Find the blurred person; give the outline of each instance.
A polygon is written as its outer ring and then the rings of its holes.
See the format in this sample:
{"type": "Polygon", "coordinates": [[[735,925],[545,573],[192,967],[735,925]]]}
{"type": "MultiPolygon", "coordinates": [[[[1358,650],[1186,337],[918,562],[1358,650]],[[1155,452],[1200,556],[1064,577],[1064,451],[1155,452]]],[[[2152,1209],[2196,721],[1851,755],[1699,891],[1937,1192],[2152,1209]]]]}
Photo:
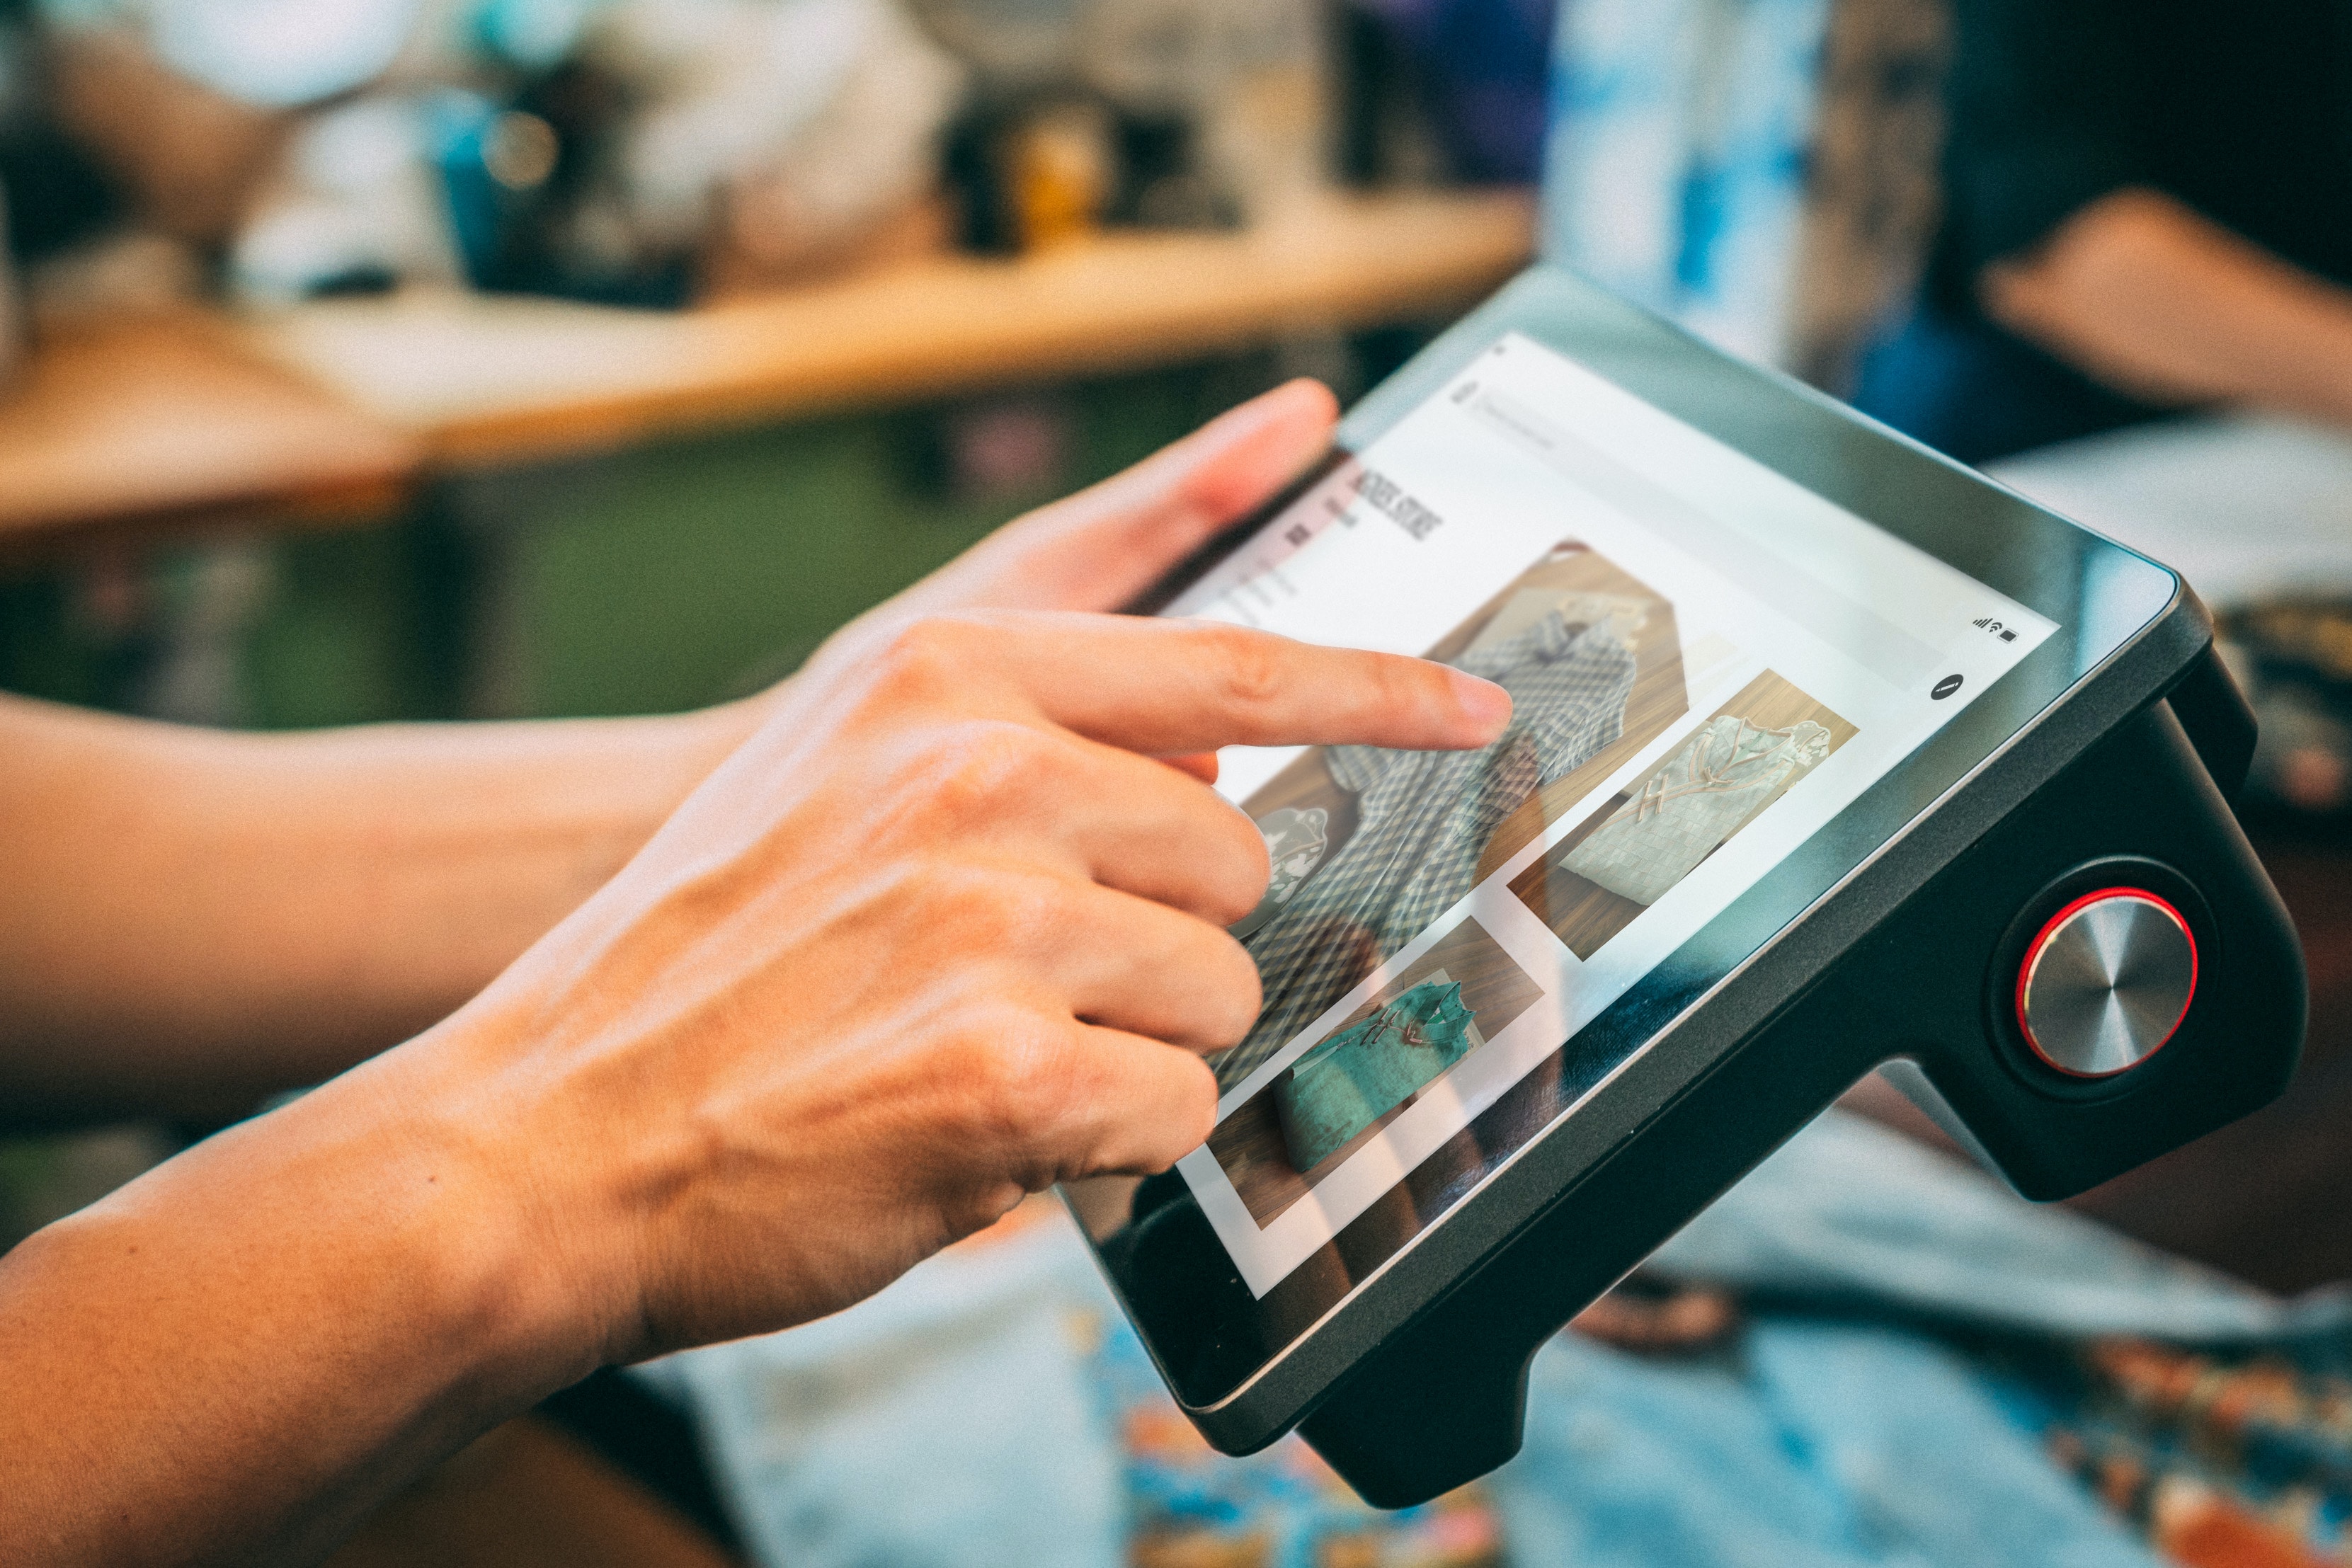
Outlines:
{"type": "Polygon", "coordinates": [[[1956,0],[1943,219],[1917,313],[1864,364],[1855,401],[1867,411],[1964,461],[1979,462],[2200,404],[2250,404],[2352,428],[2352,5],[2343,0],[2266,0],[2224,7],[2183,0],[1956,0]]]}
{"type": "Polygon", "coordinates": [[[11,1563],[270,1561],[317,1555],[377,1500],[481,1430],[602,1366],[794,1324],[845,1308],[1037,1189],[1089,1173],[1160,1171],[1206,1136],[1216,1094],[1202,1055],[1242,1040],[1260,1003],[1255,966],[1223,927],[1259,902],[1269,870],[1257,830],[1205,786],[1226,743],[1472,747],[1500,732],[1509,699],[1486,682],[1419,660],[1307,646],[1227,626],[1109,615],[1328,448],[1335,407],[1321,387],[1294,382],[1103,486],[1025,517],[835,636],[798,674],[753,701],[683,716],[257,736],[204,732],[0,698],[0,1119],[24,1128],[144,1114],[226,1116],[275,1091],[326,1082],[204,1142],[0,1258],[0,1555],[11,1563]]]}

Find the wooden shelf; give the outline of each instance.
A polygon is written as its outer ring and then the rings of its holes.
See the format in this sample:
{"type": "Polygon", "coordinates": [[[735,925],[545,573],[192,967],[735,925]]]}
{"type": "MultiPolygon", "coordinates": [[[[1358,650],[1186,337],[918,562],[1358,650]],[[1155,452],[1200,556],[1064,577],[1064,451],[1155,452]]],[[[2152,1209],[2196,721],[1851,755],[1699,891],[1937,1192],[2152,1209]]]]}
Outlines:
{"type": "Polygon", "coordinates": [[[1350,328],[1450,313],[1473,303],[1526,263],[1533,243],[1531,204],[1521,193],[1335,201],[1283,226],[1234,235],[1112,235],[1016,262],[948,256],[772,296],[673,315],[623,311],[525,298],[453,295],[318,304],[247,327],[247,344],[425,443],[438,461],[479,465],[631,443],[656,434],[786,417],[1059,376],[1139,368],[1262,343],[1306,328],[1350,328]]]}
{"type": "Polygon", "coordinates": [[[530,298],[428,294],[313,303],[263,316],[145,318],[48,340],[0,402],[0,552],[19,553],[74,543],[90,531],[300,526],[384,510],[425,475],[621,446],[651,438],[1071,375],[1137,370],[1274,342],[1291,333],[1440,318],[1467,307],[1524,264],[1532,248],[1532,202],[1521,192],[1332,199],[1286,223],[1235,235],[1114,234],[1015,262],[952,256],[681,313],[627,311],[530,298]]]}
{"type": "Polygon", "coordinates": [[[201,316],[142,318],[47,340],[0,399],[0,550],[13,555],[68,543],[86,530],[178,529],[227,521],[282,525],[376,511],[399,496],[422,460],[423,447],[412,435],[242,351],[221,323],[201,316]]]}

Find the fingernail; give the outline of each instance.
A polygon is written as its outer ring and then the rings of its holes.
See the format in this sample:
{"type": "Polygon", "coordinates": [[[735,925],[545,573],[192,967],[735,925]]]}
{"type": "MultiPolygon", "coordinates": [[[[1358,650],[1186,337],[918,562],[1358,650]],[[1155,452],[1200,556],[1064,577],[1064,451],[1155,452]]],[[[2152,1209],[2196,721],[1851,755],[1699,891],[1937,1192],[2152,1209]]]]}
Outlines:
{"type": "Polygon", "coordinates": [[[1457,671],[1451,671],[1457,703],[1465,715],[1486,729],[1498,731],[1508,722],[1514,702],[1507,691],[1494,683],[1457,671]]]}

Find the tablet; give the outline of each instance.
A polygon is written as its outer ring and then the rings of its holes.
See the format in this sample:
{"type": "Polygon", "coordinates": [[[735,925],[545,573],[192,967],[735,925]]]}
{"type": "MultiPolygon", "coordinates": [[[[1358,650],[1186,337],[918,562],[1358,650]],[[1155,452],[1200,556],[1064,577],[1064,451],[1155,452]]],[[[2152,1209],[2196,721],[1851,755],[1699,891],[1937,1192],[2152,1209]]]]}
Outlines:
{"type": "MultiPolygon", "coordinates": [[[[1172,1389],[1219,1447],[1246,1451],[1297,1423],[1360,1359],[1484,1262],[1630,1134],[1607,1108],[1631,1069],[1696,1028],[1727,982],[1804,928],[1809,916],[2185,601],[2172,572],[2049,514],[1794,382],[1737,361],[1564,272],[1540,267],[1522,276],[1349,412],[1329,459],[1276,505],[1216,543],[1138,608],[1447,662],[1503,685],[1517,705],[1508,733],[1481,753],[1409,753],[1355,747],[1226,750],[1217,789],[1260,825],[1274,867],[1266,901],[1235,929],[1261,967],[1265,1006],[1249,1038],[1214,1061],[1221,1097],[1209,1141],[1160,1177],[1078,1183],[1066,1195],[1172,1389]]],[[[2114,700],[2116,713],[2151,699],[2153,674],[2114,700]]],[[[1924,876],[1953,849],[1915,845],[1924,876]]],[[[1688,1213],[1661,1213],[1659,1239],[1688,1213]]]]}

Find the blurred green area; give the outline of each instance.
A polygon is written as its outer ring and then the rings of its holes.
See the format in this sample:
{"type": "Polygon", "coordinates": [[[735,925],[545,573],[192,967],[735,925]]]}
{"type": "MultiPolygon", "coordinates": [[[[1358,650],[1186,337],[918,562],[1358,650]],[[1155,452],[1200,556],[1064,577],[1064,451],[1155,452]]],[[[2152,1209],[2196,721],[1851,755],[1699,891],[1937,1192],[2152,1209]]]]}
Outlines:
{"type": "Polygon", "coordinates": [[[897,411],[701,437],[575,462],[445,481],[410,516],[362,528],[275,538],[236,548],[159,550],[111,576],[63,570],[0,583],[0,688],[81,704],[281,728],[457,715],[560,716],[667,711],[740,695],[787,674],[838,624],[936,567],[1019,511],[1115,472],[1279,378],[1270,355],[966,403],[897,411]],[[972,421],[995,417],[1045,436],[1050,452],[1008,483],[971,484],[959,453],[972,421]],[[189,715],[185,704],[152,700],[157,669],[189,658],[190,640],[230,638],[223,711],[189,715]],[[224,613],[221,572],[232,555],[243,577],[224,613]]]}

